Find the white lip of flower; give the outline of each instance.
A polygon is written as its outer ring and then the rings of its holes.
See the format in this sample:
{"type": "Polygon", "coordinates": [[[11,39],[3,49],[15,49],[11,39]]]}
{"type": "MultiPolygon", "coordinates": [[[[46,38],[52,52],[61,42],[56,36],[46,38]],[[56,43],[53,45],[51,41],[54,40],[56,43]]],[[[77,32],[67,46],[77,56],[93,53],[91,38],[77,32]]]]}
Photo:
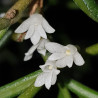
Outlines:
{"type": "Polygon", "coordinates": [[[84,60],[81,55],[77,50],[77,48],[73,45],[70,44],[66,46],[61,45],[57,43],[49,42],[46,44],[45,45],[46,49],[51,53],[53,53],[49,56],[48,60],[52,60],[52,61],[56,60],[56,65],[58,68],[62,68],[68,66],[69,68],[72,67],[73,63],[73,60],[75,64],[79,66],[83,65],[84,64],[84,60]]]}
{"type": "Polygon", "coordinates": [[[61,71],[57,70],[57,66],[56,68],[55,63],[57,62],[53,61],[45,61],[47,62],[43,65],[39,67],[41,68],[43,72],[38,76],[34,84],[36,86],[34,87],[39,87],[45,84],[46,88],[49,89],[50,89],[51,85],[54,85],[56,83],[57,77],[57,76],[60,72],[61,71]]]}
{"type": "Polygon", "coordinates": [[[30,38],[32,43],[35,45],[38,43],[41,37],[47,39],[47,36],[45,32],[50,33],[54,33],[55,31],[49,24],[45,18],[40,14],[36,14],[38,13],[32,15],[22,23],[15,31],[15,33],[22,33],[27,31],[26,35],[24,39],[29,39],[30,38]]]}
{"type": "Polygon", "coordinates": [[[45,56],[46,53],[45,44],[50,41],[47,39],[42,39],[44,38],[40,39],[39,43],[35,45],[34,45],[29,49],[27,53],[25,53],[24,61],[30,60],[32,57],[35,50],[37,49],[37,51],[41,54],[45,56]]]}

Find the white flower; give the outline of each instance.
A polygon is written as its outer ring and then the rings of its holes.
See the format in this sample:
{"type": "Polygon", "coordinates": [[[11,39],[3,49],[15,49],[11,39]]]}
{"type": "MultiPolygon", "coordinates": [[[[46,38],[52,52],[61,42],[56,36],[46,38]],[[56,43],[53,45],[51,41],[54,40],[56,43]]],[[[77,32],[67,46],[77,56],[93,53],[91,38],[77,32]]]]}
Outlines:
{"type": "Polygon", "coordinates": [[[33,53],[37,48],[37,51],[41,54],[45,56],[46,53],[45,44],[50,41],[47,39],[40,39],[39,43],[35,45],[34,45],[29,49],[27,53],[25,53],[24,61],[26,61],[31,59],[33,55],[33,53]]]}
{"type": "Polygon", "coordinates": [[[82,54],[78,54],[80,53],[78,52],[76,47],[75,46],[70,44],[66,46],[61,45],[57,43],[50,42],[45,45],[45,46],[47,50],[51,53],[53,53],[53,54],[49,56],[48,60],[53,60],[51,61],[58,60],[56,62],[56,66],[60,68],[62,68],[68,66],[69,68],[72,67],[73,62],[73,60],[75,64],[79,66],[83,65],[84,63],[84,61],[81,55],[82,54]]]}
{"type": "Polygon", "coordinates": [[[57,76],[60,72],[61,71],[57,70],[57,68],[55,64],[55,61],[48,61],[43,65],[39,67],[43,70],[41,71],[43,71],[37,78],[34,85],[36,86],[34,87],[39,87],[45,84],[46,88],[49,89],[50,89],[51,85],[54,85],[56,83],[57,77],[57,76]]]}
{"type": "Polygon", "coordinates": [[[17,33],[22,33],[27,31],[26,35],[24,39],[29,39],[30,38],[32,43],[35,45],[38,43],[41,37],[47,39],[47,36],[45,32],[50,33],[54,33],[55,31],[49,24],[45,18],[40,14],[34,14],[32,15],[21,24],[15,31],[17,33]]]}

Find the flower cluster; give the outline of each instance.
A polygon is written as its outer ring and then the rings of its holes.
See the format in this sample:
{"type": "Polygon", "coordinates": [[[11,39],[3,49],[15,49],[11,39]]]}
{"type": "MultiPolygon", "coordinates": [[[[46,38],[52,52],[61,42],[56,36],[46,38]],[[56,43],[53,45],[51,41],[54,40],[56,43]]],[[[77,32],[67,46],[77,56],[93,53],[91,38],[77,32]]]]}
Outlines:
{"type": "Polygon", "coordinates": [[[59,68],[63,68],[67,66],[70,68],[72,67],[73,63],[73,61],[76,65],[80,66],[84,64],[84,61],[80,53],[78,52],[76,47],[75,46],[70,44],[65,46],[59,44],[54,42],[50,42],[47,38],[46,32],[49,33],[54,33],[55,31],[49,24],[44,17],[40,14],[34,14],[32,15],[19,26],[15,31],[17,33],[22,33],[26,32],[25,38],[23,39],[29,39],[29,37],[33,45],[28,51],[29,52],[25,53],[24,61],[30,60],[32,57],[35,50],[37,49],[37,51],[41,54],[45,56],[46,54],[46,50],[51,53],[51,54],[48,58],[45,64],[38,67],[40,67],[41,68],[42,72],[37,78],[34,85],[36,86],[34,87],[39,87],[45,84],[46,88],[49,89],[50,89],[51,85],[54,85],[56,83],[57,77],[57,76],[60,72],[61,71],[57,69],[59,68]]]}

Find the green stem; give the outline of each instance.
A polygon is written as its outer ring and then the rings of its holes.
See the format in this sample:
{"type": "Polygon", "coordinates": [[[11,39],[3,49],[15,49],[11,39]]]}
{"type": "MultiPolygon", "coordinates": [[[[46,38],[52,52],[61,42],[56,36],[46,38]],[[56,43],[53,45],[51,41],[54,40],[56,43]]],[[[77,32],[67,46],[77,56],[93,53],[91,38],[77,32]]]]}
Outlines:
{"type": "Polygon", "coordinates": [[[84,85],[74,80],[70,80],[66,85],[68,89],[77,95],[82,97],[83,98],[98,98],[98,92],[97,92],[92,89],[91,89],[84,85]]]}
{"type": "Polygon", "coordinates": [[[95,21],[98,22],[98,7],[95,2],[94,0],[73,0],[79,8],[91,18],[95,21]]]}
{"type": "Polygon", "coordinates": [[[41,70],[39,70],[37,71],[32,73],[17,80],[4,86],[0,87],[0,98],[8,98],[13,97],[20,94],[21,93],[33,83],[38,75],[41,73],[41,70]]]}
{"type": "Polygon", "coordinates": [[[24,0],[18,0],[7,12],[4,17],[5,18],[0,19],[0,30],[1,30],[8,27],[8,26],[13,24],[17,22],[23,15],[23,13],[27,8],[33,0],[25,0],[25,3],[24,0]],[[10,15],[13,15],[14,14],[16,15],[12,18],[7,19],[9,18],[7,17],[10,17],[10,15]],[[15,11],[15,13],[12,12],[15,11]],[[9,15],[9,13],[10,13],[10,14],[9,15]]]}

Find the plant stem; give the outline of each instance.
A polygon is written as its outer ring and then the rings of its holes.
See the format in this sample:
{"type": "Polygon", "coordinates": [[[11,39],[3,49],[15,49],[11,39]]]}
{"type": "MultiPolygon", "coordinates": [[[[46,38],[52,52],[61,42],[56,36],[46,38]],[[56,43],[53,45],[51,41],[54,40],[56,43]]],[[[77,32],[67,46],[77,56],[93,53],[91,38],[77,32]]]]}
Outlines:
{"type": "Polygon", "coordinates": [[[4,17],[5,18],[0,19],[0,30],[1,30],[8,27],[8,26],[13,24],[17,22],[23,15],[23,13],[28,6],[29,6],[32,1],[35,1],[33,0],[25,0],[25,3],[24,0],[18,0],[7,12],[4,17]]]}
{"type": "Polygon", "coordinates": [[[92,89],[91,89],[84,85],[74,80],[70,80],[66,85],[68,89],[74,93],[75,94],[82,97],[83,98],[98,98],[98,92],[97,92],[92,89]]]}
{"type": "Polygon", "coordinates": [[[37,71],[32,73],[17,80],[4,86],[0,87],[0,98],[8,98],[13,97],[20,94],[21,93],[33,83],[38,75],[41,73],[41,70],[39,70],[37,71]]]}

